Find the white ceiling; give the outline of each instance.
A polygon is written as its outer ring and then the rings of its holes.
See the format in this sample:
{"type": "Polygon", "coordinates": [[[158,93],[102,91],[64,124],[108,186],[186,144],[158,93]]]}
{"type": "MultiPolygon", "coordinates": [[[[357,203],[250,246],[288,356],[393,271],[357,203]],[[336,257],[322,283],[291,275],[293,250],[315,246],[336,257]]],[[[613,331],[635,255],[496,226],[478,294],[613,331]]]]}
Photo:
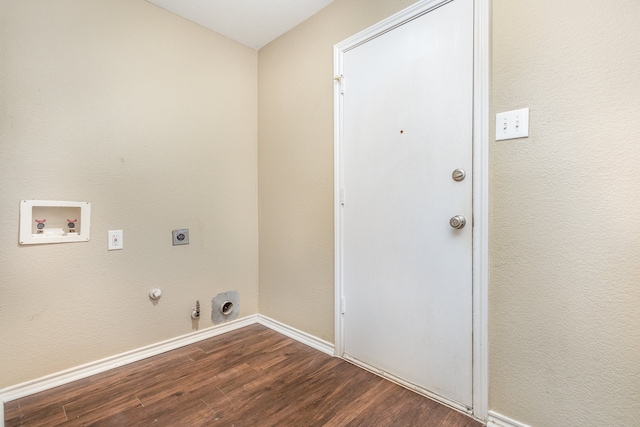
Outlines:
{"type": "Polygon", "coordinates": [[[259,49],[305,20],[332,2],[334,0],[146,0],[191,21],[197,23],[229,38],[255,49],[259,49]]]}

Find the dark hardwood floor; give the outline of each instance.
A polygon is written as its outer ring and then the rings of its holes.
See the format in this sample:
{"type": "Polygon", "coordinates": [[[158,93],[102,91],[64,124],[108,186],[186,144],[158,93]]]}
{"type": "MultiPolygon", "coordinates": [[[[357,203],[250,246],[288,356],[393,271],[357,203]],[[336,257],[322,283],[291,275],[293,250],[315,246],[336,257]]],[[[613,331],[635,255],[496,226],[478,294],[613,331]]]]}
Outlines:
{"type": "Polygon", "coordinates": [[[464,415],[359,368],[343,360],[329,356],[257,324],[119,368],[5,404],[5,426],[258,426],[410,426],[477,427],[481,424],[464,415]]]}

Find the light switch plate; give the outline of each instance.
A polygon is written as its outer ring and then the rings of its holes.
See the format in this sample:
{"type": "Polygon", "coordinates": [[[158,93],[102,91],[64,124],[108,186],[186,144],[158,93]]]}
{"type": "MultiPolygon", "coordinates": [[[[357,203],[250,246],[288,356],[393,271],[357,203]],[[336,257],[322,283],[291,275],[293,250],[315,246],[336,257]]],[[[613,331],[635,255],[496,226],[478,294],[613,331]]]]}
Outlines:
{"type": "Polygon", "coordinates": [[[185,245],[189,244],[189,230],[187,229],[178,229],[172,231],[173,243],[174,247],[176,245],[185,245]]]}
{"type": "Polygon", "coordinates": [[[524,108],[522,109],[499,113],[496,116],[496,140],[502,140],[522,138],[529,136],[529,108],[524,108]]]}

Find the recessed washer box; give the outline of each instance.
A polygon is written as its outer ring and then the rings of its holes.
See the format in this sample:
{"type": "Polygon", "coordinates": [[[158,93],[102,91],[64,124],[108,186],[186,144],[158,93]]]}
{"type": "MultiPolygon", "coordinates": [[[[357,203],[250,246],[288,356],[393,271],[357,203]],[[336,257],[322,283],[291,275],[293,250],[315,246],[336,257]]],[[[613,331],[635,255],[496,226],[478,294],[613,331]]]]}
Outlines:
{"type": "Polygon", "coordinates": [[[89,241],[90,235],[90,216],[91,204],[87,202],[36,200],[21,200],[20,205],[20,224],[19,241],[20,245],[74,242],[89,241]]]}

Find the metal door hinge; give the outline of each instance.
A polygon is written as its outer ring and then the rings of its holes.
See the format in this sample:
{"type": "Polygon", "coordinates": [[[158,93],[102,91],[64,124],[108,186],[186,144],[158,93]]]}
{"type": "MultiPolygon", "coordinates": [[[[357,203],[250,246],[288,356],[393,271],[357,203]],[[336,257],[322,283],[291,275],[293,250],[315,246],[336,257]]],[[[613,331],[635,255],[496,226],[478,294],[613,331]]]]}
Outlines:
{"type": "Polygon", "coordinates": [[[344,94],[344,77],[341,73],[341,75],[338,75],[334,76],[334,81],[337,81],[340,85],[340,94],[344,94]]]}

